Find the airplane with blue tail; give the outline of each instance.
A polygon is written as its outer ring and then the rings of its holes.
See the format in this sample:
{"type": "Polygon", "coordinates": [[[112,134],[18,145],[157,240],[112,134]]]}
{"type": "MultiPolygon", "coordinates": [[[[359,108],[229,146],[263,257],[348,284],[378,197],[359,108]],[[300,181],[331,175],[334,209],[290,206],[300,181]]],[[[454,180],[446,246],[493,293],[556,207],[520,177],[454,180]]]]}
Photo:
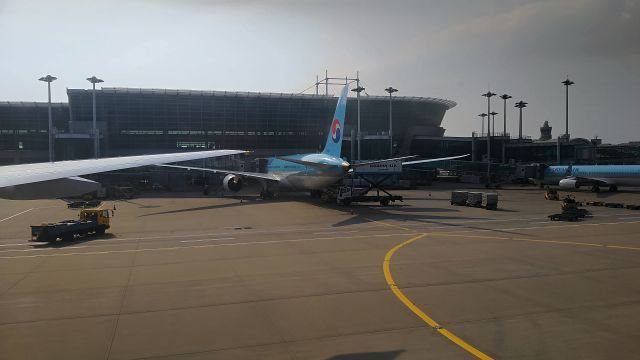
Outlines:
{"type": "MultiPolygon", "coordinates": [[[[266,173],[248,172],[174,165],[161,165],[161,166],[204,171],[226,174],[223,180],[224,190],[234,193],[241,191],[249,179],[256,180],[260,183],[261,189],[260,193],[262,197],[271,197],[274,191],[284,190],[301,191],[310,191],[312,195],[319,195],[324,190],[342,180],[346,174],[356,167],[395,160],[402,160],[415,157],[410,156],[351,164],[340,157],[341,153],[344,132],[347,98],[349,88],[346,84],[340,94],[323,151],[318,153],[311,153],[272,157],[267,158],[266,173]]],[[[408,161],[404,161],[402,165],[408,165],[445,160],[457,159],[470,155],[469,154],[442,158],[408,161]]]]}
{"type": "Polygon", "coordinates": [[[630,186],[635,187],[640,186],[640,165],[569,165],[565,166],[548,166],[543,172],[541,182],[544,185],[558,185],[562,189],[570,190],[577,189],[581,187],[591,187],[591,191],[598,192],[602,186],[608,187],[610,191],[617,191],[619,186],[630,186]]]}

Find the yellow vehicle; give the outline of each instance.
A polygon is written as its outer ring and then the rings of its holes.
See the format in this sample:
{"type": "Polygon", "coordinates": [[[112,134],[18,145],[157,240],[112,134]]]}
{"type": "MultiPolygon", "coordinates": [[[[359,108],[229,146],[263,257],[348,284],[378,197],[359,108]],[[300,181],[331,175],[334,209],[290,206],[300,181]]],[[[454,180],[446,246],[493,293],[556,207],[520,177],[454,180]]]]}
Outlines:
{"type": "Polygon", "coordinates": [[[79,237],[83,237],[92,234],[104,234],[106,229],[110,228],[110,218],[108,209],[100,208],[95,208],[91,209],[81,209],[78,220],[66,220],[55,223],[47,223],[39,225],[32,225],[31,228],[32,241],[45,242],[53,242],[58,240],[69,241],[79,237]]]}
{"type": "Polygon", "coordinates": [[[81,220],[90,220],[96,222],[96,233],[100,234],[104,233],[106,229],[110,228],[110,221],[109,210],[101,207],[97,208],[89,209],[83,209],[80,211],[79,218],[81,220]]]}

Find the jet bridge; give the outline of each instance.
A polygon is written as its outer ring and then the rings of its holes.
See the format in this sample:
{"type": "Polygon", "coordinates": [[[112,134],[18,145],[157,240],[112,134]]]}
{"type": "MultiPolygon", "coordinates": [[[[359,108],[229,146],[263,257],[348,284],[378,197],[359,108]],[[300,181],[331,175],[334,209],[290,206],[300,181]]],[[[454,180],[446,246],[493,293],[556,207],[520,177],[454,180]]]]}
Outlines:
{"type": "Polygon", "coordinates": [[[386,207],[390,202],[403,201],[402,196],[392,195],[385,187],[385,182],[394,176],[402,173],[402,159],[371,163],[362,165],[354,164],[352,173],[353,177],[349,183],[340,187],[337,196],[337,202],[347,206],[354,202],[377,202],[386,207]],[[368,186],[355,186],[355,179],[361,179],[368,186]],[[375,190],[376,195],[368,195],[375,190]]]}

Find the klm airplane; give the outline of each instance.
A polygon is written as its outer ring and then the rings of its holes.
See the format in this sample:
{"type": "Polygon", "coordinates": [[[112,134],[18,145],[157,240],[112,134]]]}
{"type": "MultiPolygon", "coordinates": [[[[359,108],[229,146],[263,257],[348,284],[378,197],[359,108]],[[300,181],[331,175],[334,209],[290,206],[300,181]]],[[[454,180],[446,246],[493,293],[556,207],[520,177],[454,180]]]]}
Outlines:
{"type": "Polygon", "coordinates": [[[599,192],[601,186],[609,187],[609,191],[617,191],[619,186],[640,186],[640,165],[569,165],[567,166],[550,166],[544,170],[542,178],[542,184],[549,185],[558,185],[563,189],[576,189],[583,187],[590,186],[592,191],[599,192]]]}
{"type": "MultiPolygon", "coordinates": [[[[396,160],[411,158],[412,156],[372,161],[363,163],[351,164],[340,157],[342,145],[345,121],[345,114],[348,91],[348,85],[345,85],[338,100],[336,108],[323,151],[318,153],[297,154],[281,157],[272,157],[267,159],[266,172],[262,173],[191,167],[174,165],[159,165],[161,166],[205,171],[226,174],[223,181],[224,189],[229,192],[236,193],[245,187],[249,180],[259,183],[261,197],[267,198],[272,196],[274,192],[281,190],[310,191],[313,197],[320,195],[324,189],[338,182],[355,167],[396,160]]],[[[469,155],[465,155],[433,159],[402,162],[405,165],[461,158],[469,155]]]]}

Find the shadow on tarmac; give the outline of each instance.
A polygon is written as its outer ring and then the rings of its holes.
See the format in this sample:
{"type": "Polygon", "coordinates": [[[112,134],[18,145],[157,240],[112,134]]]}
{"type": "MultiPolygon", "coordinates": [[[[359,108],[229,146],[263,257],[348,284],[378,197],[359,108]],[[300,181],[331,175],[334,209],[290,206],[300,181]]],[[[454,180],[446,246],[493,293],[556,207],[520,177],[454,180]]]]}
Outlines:
{"type": "Polygon", "coordinates": [[[70,241],[56,240],[58,241],[53,242],[35,243],[30,245],[34,248],[62,248],[70,246],[74,246],[78,245],[96,240],[114,239],[118,237],[111,233],[107,233],[99,235],[91,235],[84,237],[80,237],[70,241]]]}

